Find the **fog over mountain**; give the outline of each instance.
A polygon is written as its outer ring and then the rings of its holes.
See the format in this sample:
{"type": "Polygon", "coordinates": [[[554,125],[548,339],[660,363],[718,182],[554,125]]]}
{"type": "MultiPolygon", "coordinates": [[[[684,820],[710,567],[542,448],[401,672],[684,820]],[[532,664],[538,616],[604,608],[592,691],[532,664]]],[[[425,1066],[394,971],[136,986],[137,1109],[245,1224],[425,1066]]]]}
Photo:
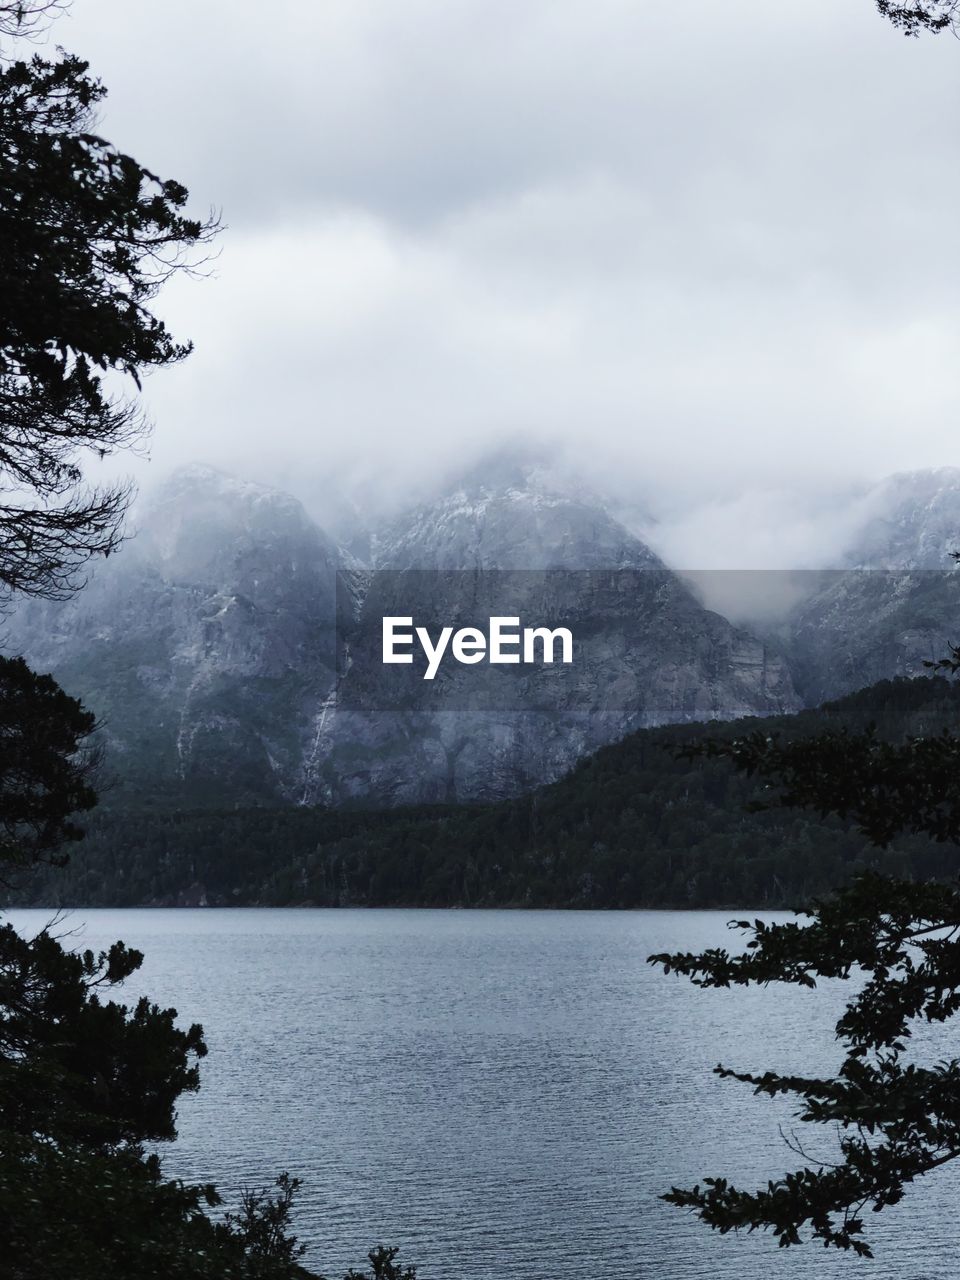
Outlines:
{"type": "Polygon", "coordinates": [[[791,711],[801,705],[779,650],[706,608],[654,553],[583,492],[565,493],[543,469],[498,460],[487,477],[474,472],[438,500],[366,532],[367,565],[320,530],[293,497],[200,466],[181,469],[142,507],[139,532],[125,549],[97,568],[85,590],[66,603],[28,602],[10,618],[7,642],[101,712],[108,757],[125,801],[383,803],[492,799],[554,779],[589,751],[645,725],[791,711]],[[504,684],[502,667],[454,667],[437,686],[438,699],[422,706],[397,694],[396,668],[381,665],[379,643],[382,616],[412,614],[420,621],[456,622],[464,580],[472,599],[483,574],[483,613],[527,613],[526,624],[568,625],[581,646],[570,674],[543,665],[519,684],[504,684]],[[349,652],[366,627],[377,644],[374,660],[363,670],[349,652]],[[512,579],[505,599],[498,572],[534,570],[533,579],[512,579]]]}
{"type": "Polygon", "coordinates": [[[814,704],[895,673],[910,676],[929,674],[929,664],[946,656],[951,645],[960,642],[960,571],[951,553],[960,549],[960,471],[954,468],[895,475],[877,487],[863,505],[863,524],[840,560],[848,568],[820,575],[817,589],[795,607],[781,627],[792,657],[792,671],[805,699],[814,704]]]}
{"type": "MultiPolygon", "coordinates": [[[[320,5],[172,1],[158,9],[109,0],[77,0],[50,36],[89,60],[111,90],[97,127],[161,174],[186,181],[198,210],[221,204],[228,231],[207,279],[173,278],[159,312],[196,350],[182,365],[145,384],[145,406],[157,422],[153,459],[109,459],[101,473],[132,469],[144,495],[130,522],[140,533],[65,607],[27,604],[9,620],[11,642],[95,706],[127,792],[180,789],[188,799],[323,801],[485,798],[556,776],[581,755],[637,725],[789,710],[876,673],[913,672],[951,628],[951,599],[935,592],[912,624],[913,580],[897,588],[823,571],[945,564],[959,494],[956,446],[960,306],[934,211],[960,206],[955,51],[948,40],[905,42],[867,0],[808,0],[792,7],[700,0],[681,6],[574,0],[410,0],[331,0],[320,5]],[[418,708],[375,721],[340,695],[363,684],[348,646],[390,595],[370,574],[409,568],[479,571],[586,569],[613,574],[579,594],[570,579],[550,604],[591,638],[580,686],[532,682],[547,699],[536,715],[489,699],[475,715],[427,731],[418,708]],[[603,636],[589,630],[596,614],[618,622],[603,636]],[[336,568],[349,569],[350,589],[336,592],[336,568]]],[[[363,694],[388,702],[373,675],[363,694]]]]}
{"type": "Polygon", "coordinates": [[[98,710],[118,797],[126,803],[407,803],[494,799],[555,778],[596,748],[643,726],[789,712],[893,675],[916,675],[947,650],[960,616],[960,576],[947,567],[960,523],[960,469],[896,475],[857,499],[849,521],[860,525],[834,553],[835,569],[816,573],[681,573],[616,517],[617,505],[559,467],[502,452],[429,501],[366,527],[335,498],[328,532],[291,495],[199,465],[179,469],[138,511],[139,530],[119,554],[97,567],[87,588],[67,603],[27,602],[8,619],[7,644],[98,710]],[[544,666],[511,685],[503,668],[448,665],[427,700],[409,698],[378,649],[382,616],[415,615],[419,622],[456,622],[465,608],[569,626],[578,639],[578,659],[569,672],[544,666]],[[726,617],[716,602],[725,595],[750,617],[726,617]],[[359,662],[364,635],[374,641],[373,661],[359,662]],[[335,536],[344,520],[350,529],[349,548],[335,536]]]}
{"type": "Polygon", "coordinates": [[[960,1013],[960,291],[954,218],[960,206],[960,0],[0,0],[0,1280],[37,1280],[777,1280],[946,1280],[960,1178],[960,1052],[943,1022],[960,1013]],[[894,1219],[876,1234],[862,1219],[868,1206],[894,1219]],[[829,1129],[804,1141],[788,1114],[829,1129]],[[930,1196],[904,1195],[929,1172],[930,1196]]]}
{"type": "MultiPolygon", "coordinates": [[[[413,0],[400,6],[360,0],[259,7],[246,0],[141,7],[121,0],[77,0],[49,36],[86,57],[111,89],[99,127],[154,168],[187,181],[199,209],[221,204],[228,229],[211,280],[171,282],[162,311],[197,350],[182,367],[146,384],[158,481],[176,465],[197,459],[293,493],[324,528],[333,486],[368,518],[432,499],[498,446],[544,445],[601,493],[658,521],[657,551],[689,569],[824,566],[852,531],[850,503],[890,473],[957,463],[959,300],[941,211],[959,207],[956,50],[951,39],[905,42],[867,0],[809,0],[791,5],[697,0],[681,5],[543,0],[413,0]]],[[[151,469],[124,459],[149,486],[151,469]]]]}

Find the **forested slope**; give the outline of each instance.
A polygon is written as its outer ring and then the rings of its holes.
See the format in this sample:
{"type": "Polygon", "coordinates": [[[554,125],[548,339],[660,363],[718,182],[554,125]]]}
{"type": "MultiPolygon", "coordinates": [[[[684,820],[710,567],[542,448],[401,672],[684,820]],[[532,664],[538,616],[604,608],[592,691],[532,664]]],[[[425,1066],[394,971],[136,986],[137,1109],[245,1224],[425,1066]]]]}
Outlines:
{"type": "Polygon", "coordinates": [[[839,724],[860,728],[874,722],[883,737],[897,738],[955,728],[960,718],[960,687],[939,678],[882,682],[833,704],[794,716],[641,731],[587,759],[560,781],[524,797],[483,807],[457,806],[380,811],[267,808],[176,812],[103,809],[91,822],[87,838],[64,871],[37,870],[9,889],[7,904],[67,905],[343,905],[645,907],[785,906],[830,889],[867,863],[898,874],[949,875],[960,867],[956,849],[913,839],[877,855],[855,830],[839,822],[788,810],[746,811],[758,790],[724,761],[676,758],[684,741],[756,731],[800,737],[839,724]]]}

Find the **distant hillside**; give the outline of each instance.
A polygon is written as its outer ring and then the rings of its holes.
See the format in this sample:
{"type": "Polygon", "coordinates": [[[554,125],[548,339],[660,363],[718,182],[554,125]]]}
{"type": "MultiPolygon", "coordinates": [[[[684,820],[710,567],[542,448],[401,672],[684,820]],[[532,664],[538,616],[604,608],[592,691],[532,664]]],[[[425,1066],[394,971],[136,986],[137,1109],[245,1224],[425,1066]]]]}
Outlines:
{"type": "Polygon", "coordinates": [[[787,907],[829,890],[865,864],[922,876],[953,876],[960,868],[956,849],[911,839],[880,855],[844,824],[786,810],[752,814],[743,810],[758,789],[720,761],[677,761],[675,751],[683,741],[706,735],[729,737],[754,728],[800,737],[840,723],[861,728],[872,722],[889,738],[960,728],[960,686],[936,677],[882,682],[835,703],[793,716],[642,730],[586,759],[559,781],[520,798],[481,807],[410,808],[379,812],[287,807],[184,812],[104,811],[66,869],[37,871],[7,896],[7,904],[56,906],[211,905],[346,905],[636,907],[787,907]]]}
{"type": "Polygon", "coordinates": [[[865,522],[840,559],[841,569],[820,575],[821,587],[794,610],[781,629],[794,679],[806,705],[815,705],[886,677],[923,675],[925,662],[940,659],[960,635],[960,575],[951,554],[960,544],[960,468],[941,468],[893,475],[876,487],[864,505],[865,522]]]}

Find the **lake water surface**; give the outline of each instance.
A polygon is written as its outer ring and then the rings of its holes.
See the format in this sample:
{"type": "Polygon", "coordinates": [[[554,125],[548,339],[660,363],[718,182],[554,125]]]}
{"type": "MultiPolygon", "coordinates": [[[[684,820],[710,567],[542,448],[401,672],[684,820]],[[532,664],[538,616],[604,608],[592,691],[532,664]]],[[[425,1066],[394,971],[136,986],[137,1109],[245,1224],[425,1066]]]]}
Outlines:
{"type": "MultiPolygon", "coordinates": [[[[769,1277],[883,1280],[944,1280],[957,1274],[959,1180],[947,1169],[909,1191],[905,1203],[866,1223],[878,1257],[865,1262],[814,1246],[783,1251],[769,1237],[720,1237],[656,1197],[667,1188],[721,1173],[752,1187],[798,1164],[777,1129],[791,1126],[791,1109],[710,1074],[717,1061],[744,1069],[827,1071],[838,1061],[831,1030],[845,988],[702,991],[645,963],[650,952],[736,943],[725,927],[730,913],[211,909],[73,912],[56,930],[94,949],[119,938],[145,951],[145,967],[127,989],[177,1007],[184,1022],[202,1021],[210,1048],[200,1094],[182,1101],[179,1139],[163,1156],[170,1175],[217,1182],[228,1198],[237,1186],[266,1184],[282,1169],[304,1178],[296,1230],[311,1247],[307,1260],[336,1280],[377,1242],[398,1243],[425,1280],[763,1280],[769,1277]]],[[[807,1148],[828,1160],[836,1150],[832,1133],[801,1126],[807,1148]]],[[[51,917],[43,911],[13,911],[7,918],[33,932],[51,917]]],[[[960,1054],[960,1030],[940,1028],[935,1053],[960,1054]]]]}

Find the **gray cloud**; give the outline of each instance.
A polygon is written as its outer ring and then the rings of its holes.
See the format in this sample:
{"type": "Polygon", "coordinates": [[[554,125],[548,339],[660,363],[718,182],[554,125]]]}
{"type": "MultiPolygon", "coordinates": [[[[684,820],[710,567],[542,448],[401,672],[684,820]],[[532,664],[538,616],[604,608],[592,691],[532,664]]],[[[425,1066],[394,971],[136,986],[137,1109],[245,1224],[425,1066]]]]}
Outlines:
{"type": "Polygon", "coordinates": [[[188,364],[149,381],[147,400],[157,421],[153,470],[196,457],[290,485],[321,519],[332,480],[358,492],[408,491],[510,439],[552,444],[591,480],[656,515],[678,556],[708,544],[710,561],[743,565],[745,534],[762,563],[822,561],[831,496],[895,469],[957,463],[959,298],[949,242],[960,190],[957,137],[960,51],[951,39],[907,41],[876,16],[870,0],[657,4],[650,0],[328,0],[314,5],[208,0],[203,4],[79,0],[51,37],[87,57],[111,89],[102,130],[147,162],[188,182],[200,205],[222,203],[229,227],[214,280],[173,285],[163,311],[198,347],[188,364]]]}

